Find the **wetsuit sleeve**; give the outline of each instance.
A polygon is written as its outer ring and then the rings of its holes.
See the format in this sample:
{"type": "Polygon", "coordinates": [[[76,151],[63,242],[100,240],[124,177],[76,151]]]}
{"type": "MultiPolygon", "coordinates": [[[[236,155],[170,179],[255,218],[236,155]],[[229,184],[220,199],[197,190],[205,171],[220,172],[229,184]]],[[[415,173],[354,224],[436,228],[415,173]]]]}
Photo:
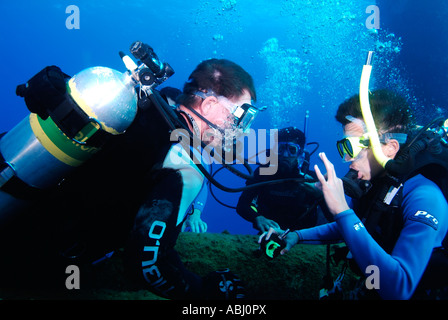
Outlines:
{"type": "Polygon", "coordinates": [[[257,208],[252,204],[254,200],[255,200],[257,196],[257,192],[253,189],[249,189],[249,190],[244,191],[241,195],[238,202],[236,211],[241,217],[250,222],[253,223],[255,222],[255,218],[260,215],[257,208]]]}
{"type": "MultiPolygon", "coordinates": [[[[239,199],[236,210],[239,215],[244,219],[254,224],[256,217],[261,215],[258,206],[256,205],[257,201],[257,196],[259,195],[261,188],[254,188],[243,191],[239,199]]],[[[254,179],[246,183],[246,185],[250,185],[261,181],[259,178],[259,169],[258,167],[254,173],[254,179]]]]}
{"type": "Polygon", "coordinates": [[[144,202],[139,209],[136,216],[133,229],[129,236],[125,252],[125,264],[129,279],[134,281],[139,285],[143,285],[158,295],[169,298],[198,298],[202,293],[202,281],[200,277],[187,270],[184,266],[174,247],[182,225],[178,223],[179,210],[184,186],[182,174],[178,170],[168,169],[161,169],[154,173],[151,183],[152,187],[146,196],[144,202]]]}
{"type": "Polygon", "coordinates": [[[199,211],[203,212],[206,202],[208,195],[208,190],[207,188],[208,184],[205,180],[204,182],[201,189],[194,202],[194,209],[201,210],[199,211]]]}
{"type": "Polygon", "coordinates": [[[402,206],[404,222],[404,226],[391,254],[386,253],[370,235],[352,210],[348,210],[336,215],[335,220],[355,260],[362,271],[366,271],[367,266],[377,266],[379,273],[379,287],[378,292],[383,299],[409,299],[418,285],[430,258],[433,248],[440,246],[447,230],[447,214],[448,210],[447,203],[440,189],[432,182],[421,177],[414,177],[407,182],[403,192],[404,196],[402,206]]]}
{"type": "Polygon", "coordinates": [[[322,244],[337,243],[342,241],[342,237],[339,231],[338,225],[334,222],[310,228],[295,231],[298,235],[299,239],[299,243],[304,244],[322,244]]]}

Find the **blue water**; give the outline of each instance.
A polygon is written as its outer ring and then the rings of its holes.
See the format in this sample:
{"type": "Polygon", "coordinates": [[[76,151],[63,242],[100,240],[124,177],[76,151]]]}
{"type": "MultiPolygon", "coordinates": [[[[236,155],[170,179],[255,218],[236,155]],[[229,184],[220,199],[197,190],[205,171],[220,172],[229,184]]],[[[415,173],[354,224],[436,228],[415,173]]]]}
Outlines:
{"type": "MultiPolygon", "coordinates": [[[[292,125],[303,128],[305,111],[310,110],[310,124],[307,141],[317,141],[333,162],[339,175],[344,175],[348,168],[340,162],[335,147],[335,141],[342,131],[334,119],[335,110],[342,101],[357,92],[361,70],[368,50],[376,51],[371,88],[387,87],[401,91],[409,100],[422,122],[435,115],[446,114],[448,50],[447,30],[448,4],[445,0],[420,1],[414,0],[329,0],[325,1],[297,0],[219,0],[197,1],[172,0],[158,1],[74,1],[4,1],[0,3],[1,78],[0,131],[9,130],[29,113],[23,100],[15,96],[15,88],[47,65],[57,65],[70,75],[92,66],[105,66],[125,71],[117,53],[121,50],[127,52],[131,43],[138,39],[151,45],[162,60],[168,62],[177,71],[164,85],[181,88],[190,73],[201,60],[213,57],[230,59],[243,66],[254,78],[258,94],[258,106],[269,106],[258,118],[253,128],[279,128],[292,125]],[[66,7],[73,4],[80,9],[80,29],[66,29],[66,7]],[[380,30],[367,29],[366,20],[370,15],[364,11],[370,5],[377,5],[380,10],[380,30]]],[[[210,196],[202,217],[209,225],[209,232],[255,233],[250,224],[242,219],[232,210],[221,206],[210,196]]],[[[226,185],[240,186],[245,182],[223,172],[217,176],[226,185]]],[[[226,203],[235,205],[239,194],[228,194],[216,189],[216,194],[226,203]]]]}

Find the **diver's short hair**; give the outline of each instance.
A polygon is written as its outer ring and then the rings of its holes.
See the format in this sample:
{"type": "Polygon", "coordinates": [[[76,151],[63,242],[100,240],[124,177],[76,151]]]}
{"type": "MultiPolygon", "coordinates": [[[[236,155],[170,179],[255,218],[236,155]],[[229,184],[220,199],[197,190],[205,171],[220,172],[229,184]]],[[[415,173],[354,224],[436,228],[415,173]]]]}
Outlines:
{"type": "MultiPolygon", "coordinates": [[[[386,89],[379,89],[369,93],[370,108],[377,128],[380,134],[388,132],[393,133],[407,133],[411,126],[411,123],[413,119],[411,110],[409,105],[405,98],[390,90],[386,89]]],[[[338,109],[335,117],[338,122],[345,126],[351,121],[345,117],[350,116],[361,119],[363,118],[358,93],[342,103],[338,109]]]]}
{"type": "Polygon", "coordinates": [[[200,98],[194,94],[198,91],[206,92],[211,89],[216,95],[225,97],[231,99],[242,95],[245,89],[250,93],[252,100],[256,101],[256,94],[253,79],[241,66],[231,61],[224,59],[209,59],[200,63],[192,73],[183,88],[183,93],[179,98],[178,103],[190,108],[194,107],[200,98]]]}

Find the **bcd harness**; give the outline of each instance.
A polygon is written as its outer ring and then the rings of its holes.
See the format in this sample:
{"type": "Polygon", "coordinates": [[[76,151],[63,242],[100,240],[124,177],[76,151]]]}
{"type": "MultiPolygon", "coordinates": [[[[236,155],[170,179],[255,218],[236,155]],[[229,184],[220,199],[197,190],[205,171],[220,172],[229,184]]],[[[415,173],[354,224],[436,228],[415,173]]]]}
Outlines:
{"type": "Polygon", "coordinates": [[[57,66],[50,66],[45,68],[35,75],[25,84],[17,86],[16,93],[19,96],[24,98],[29,111],[36,114],[44,120],[50,117],[62,132],[71,139],[75,139],[80,132],[92,132],[88,139],[83,142],[74,140],[81,144],[86,144],[95,147],[101,147],[109,138],[111,134],[102,129],[97,120],[90,118],[76,102],[71,97],[67,91],[66,81],[71,77],[66,74],[57,66]]]}
{"type": "MultiPolygon", "coordinates": [[[[16,93],[18,96],[23,97],[30,112],[37,115],[39,119],[44,120],[49,119],[59,133],[64,135],[75,143],[87,146],[94,149],[100,148],[112,135],[101,128],[101,124],[96,120],[88,116],[78,104],[73,99],[68,92],[66,82],[70,77],[55,66],[50,66],[45,68],[35,75],[25,84],[17,86],[16,93]],[[83,141],[78,140],[79,135],[84,137],[83,141]]],[[[29,185],[20,179],[16,174],[12,166],[6,161],[0,152],[0,189],[16,198],[25,200],[38,199],[45,191],[29,185]]],[[[1,133],[0,138],[5,135],[1,133]]]]}

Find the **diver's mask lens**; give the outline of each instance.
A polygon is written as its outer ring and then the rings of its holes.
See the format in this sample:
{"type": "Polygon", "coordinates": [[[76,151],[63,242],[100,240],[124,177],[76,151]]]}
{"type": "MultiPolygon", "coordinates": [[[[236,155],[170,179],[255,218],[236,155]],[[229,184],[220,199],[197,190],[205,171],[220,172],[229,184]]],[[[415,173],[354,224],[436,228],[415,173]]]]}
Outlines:
{"type": "Polygon", "coordinates": [[[258,109],[252,105],[247,103],[246,103],[241,106],[237,106],[233,112],[232,114],[233,114],[235,118],[235,122],[236,126],[242,130],[243,132],[247,132],[250,128],[251,125],[258,113],[258,109]]]}
{"type": "Polygon", "coordinates": [[[249,130],[252,123],[260,110],[256,107],[250,104],[246,103],[240,106],[232,104],[226,97],[216,95],[212,90],[207,90],[207,92],[198,91],[193,94],[204,99],[210,96],[218,97],[223,104],[227,107],[234,118],[233,123],[235,129],[239,129],[243,131],[243,133],[248,133],[249,130]]]}
{"type": "Polygon", "coordinates": [[[337,141],[337,149],[341,158],[345,159],[346,155],[350,158],[354,159],[359,155],[362,150],[368,148],[369,146],[369,139],[365,137],[346,137],[341,140],[337,141]]]}
{"type": "Polygon", "coordinates": [[[292,143],[284,142],[279,142],[278,147],[278,154],[283,155],[286,151],[288,155],[292,157],[297,157],[299,154],[301,150],[300,146],[296,144],[292,143]]]}

